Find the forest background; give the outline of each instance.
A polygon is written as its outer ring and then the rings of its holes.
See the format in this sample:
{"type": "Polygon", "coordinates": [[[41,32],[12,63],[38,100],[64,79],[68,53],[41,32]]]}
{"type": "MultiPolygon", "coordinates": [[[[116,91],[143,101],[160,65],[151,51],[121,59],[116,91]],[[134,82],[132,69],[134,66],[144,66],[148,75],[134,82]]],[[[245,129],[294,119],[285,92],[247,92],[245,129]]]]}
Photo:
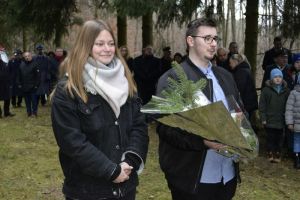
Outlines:
{"type": "MultiPolygon", "coordinates": [[[[148,44],[153,45],[156,55],[160,57],[163,47],[170,46],[173,52],[185,53],[185,45],[184,36],[186,24],[193,19],[203,16],[216,18],[219,28],[219,34],[222,39],[220,46],[228,48],[229,42],[234,41],[238,42],[241,53],[245,53],[252,66],[252,72],[255,77],[259,86],[262,72],[261,65],[264,52],[273,46],[273,38],[278,35],[283,37],[284,46],[295,52],[299,52],[300,14],[300,0],[294,0],[191,0],[50,0],[0,0],[0,44],[5,47],[10,56],[15,48],[33,51],[36,44],[43,43],[47,51],[60,47],[67,50],[71,48],[81,24],[86,20],[96,18],[108,21],[113,28],[118,39],[118,45],[128,45],[132,56],[140,55],[142,47],[148,44]]],[[[0,120],[0,199],[63,199],[61,188],[63,177],[57,155],[58,148],[52,132],[50,116],[50,105],[40,108],[40,116],[36,119],[26,117],[25,108],[12,108],[12,112],[17,114],[14,118],[5,118],[0,120]]],[[[282,163],[275,165],[265,160],[264,149],[258,158],[247,164],[241,164],[242,183],[238,188],[235,200],[266,200],[299,199],[299,171],[294,170],[291,159],[284,157],[282,163]]],[[[146,167],[144,172],[141,176],[137,199],[143,200],[149,199],[169,200],[170,196],[164,177],[159,167],[157,154],[158,142],[154,124],[150,124],[149,128],[150,144],[146,167]]],[[[261,149],[265,146],[263,142],[264,134],[260,131],[261,149]]]]}
{"type": "Polygon", "coordinates": [[[189,21],[202,16],[213,18],[218,22],[219,34],[222,40],[219,46],[227,48],[231,41],[238,41],[240,52],[246,55],[252,67],[252,73],[256,80],[257,85],[260,85],[262,73],[261,65],[264,52],[273,46],[273,37],[282,36],[285,47],[290,49],[294,52],[300,51],[299,35],[300,31],[300,1],[294,0],[67,0],[63,1],[57,0],[48,1],[44,0],[35,1],[31,0],[26,1],[20,0],[0,0],[0,7],[1,11],[0,18],[0,44],[6,47],[9,54],[16,48],[33,51],[36,44],[41,43],[45,45],[47,51],[60,47],[69,50],[75,39],[76,34],[83,22],[89,19],[102,19],[108,22],[113,28],[117,36],[118,46],[127,45],[133,57],[140,55],[142,47],[149,45],[154,46],[154,53],[159,57],[162,53],[162,48],[169,45],[173,53],[178,52],[185,54],[185,45],[184,36],[186,25],[189,21]]]}

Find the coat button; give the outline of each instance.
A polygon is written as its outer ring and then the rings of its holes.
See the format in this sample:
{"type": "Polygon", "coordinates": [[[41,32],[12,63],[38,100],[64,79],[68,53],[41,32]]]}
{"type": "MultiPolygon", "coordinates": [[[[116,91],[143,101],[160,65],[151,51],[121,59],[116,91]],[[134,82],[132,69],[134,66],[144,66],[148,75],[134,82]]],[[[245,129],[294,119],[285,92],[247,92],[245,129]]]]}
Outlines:
{"type": "Polygon", "coordinates": [[[119,124],[118,121],[115,121],[115,125],[118,125],[119,124]]]}
{"type": "Polygon", "coordinates": [[[90,112],[90,111],[91,110],[87,109],[85,110],[88,115],[90,112]]]}
{"type": "Polygon", "coordinates": [[[119,147],[121,146],[117,145],[114,147],[118,150],[121,148],[119,147]]]}
{"type": "Polygon", "coordinates": [[[113,191],[113,195],[116,196],[118,195],[117,191],[113,191]]]}

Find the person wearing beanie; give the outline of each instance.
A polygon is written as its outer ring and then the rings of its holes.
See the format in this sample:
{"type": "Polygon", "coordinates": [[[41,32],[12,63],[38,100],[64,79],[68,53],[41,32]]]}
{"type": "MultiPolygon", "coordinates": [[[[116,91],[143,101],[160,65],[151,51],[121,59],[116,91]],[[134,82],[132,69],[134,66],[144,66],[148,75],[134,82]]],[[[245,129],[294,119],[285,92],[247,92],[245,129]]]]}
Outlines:
{"type": "Polygon", "coordinates": [[[277,163],[281,161],[281,146],[285,125],[285,118],[284,118],[286,102],[289,94],[289,90],[286,83],[283,79],[283,74],[281,70],[276,68],[271,71],[270,76],[270,80],[266,81],[266,86],[262,90],[260,99],[259,104],[259,111],[260,119],[264,127],[267,134],[267,149],[268,159],[270,162],[277,163]]]}
{"type": "Polygon", "coordinates": [[[288,75],[292,81],[292,86],[291,91],[294,88],[298,81],[300,81],[300,53],[295,53],[293,56],[293,60],[292,65],[289,69],[288,71],[288,75]]]}
{"type": "Polygon", "coordinates": [[[272,80],[273,84],[273,88],[278,92],[276,93],[280,93],[282,87],[283,75],[281,71],[281,70],[275,68],[275,69],[272,70],[270,74],[270,80],[272,80]]]}

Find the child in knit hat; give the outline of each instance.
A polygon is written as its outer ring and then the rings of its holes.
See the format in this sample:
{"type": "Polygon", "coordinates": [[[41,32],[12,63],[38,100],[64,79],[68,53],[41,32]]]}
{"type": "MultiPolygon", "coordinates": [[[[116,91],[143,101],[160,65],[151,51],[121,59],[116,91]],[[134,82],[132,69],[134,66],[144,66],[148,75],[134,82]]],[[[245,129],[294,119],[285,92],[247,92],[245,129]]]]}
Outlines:
{"type": "Polygon", "coordinates": [[[296,85],[298,80],[300,80],[300,53],[295,53],[293,56],[292,65],[289,69],[288,71],[288,75],[291,79],[293,83],[293,88],[296,85]]]}
{"type": "Polygon", "coordinates": [[[268,160],[271,162],[277,163],[281,161],[281,146],[284,132],[285,124],[285,118],[284,118],[286,102],[289,94],[289,90],[286,83],[283,79],[283,75],[280,69],[276,68],[271,71],[270,76],[270,80],[266,81],[266,85],[262,90],[260,99],[259,104],[259,110],[260,118],[267,134],[267,142],[268,160]]]}

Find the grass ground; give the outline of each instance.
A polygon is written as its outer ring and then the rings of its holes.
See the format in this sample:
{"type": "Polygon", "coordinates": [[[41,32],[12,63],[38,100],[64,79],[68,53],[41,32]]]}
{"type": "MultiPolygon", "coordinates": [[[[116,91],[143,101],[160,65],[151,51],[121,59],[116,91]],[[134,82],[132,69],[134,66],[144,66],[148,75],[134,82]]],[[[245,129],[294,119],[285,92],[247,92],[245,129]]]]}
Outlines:
{"type": "MultiPolygon", "coordinates": [[[[25,113],[25,108],[12,109],[12,112],[18,114],[14,117],[0,119],[0,200],[58,200],[63,199],[61,192],[63,177],[58,160],[57,153],[58,149],[51,129],[50,112],[50,106],[39,108],[39,114],[38,118],[28,118],[25,113]]],[[[261,156],[246,165],[241,163],[241,169],[242,183],[238,188],[234,200],[300,200],[300,171],[297,171],[292,168],[292,161],[286,158],[279,164],[272,164],[266,161],[265,157],[261,156]]],[[[140,184],[138,188],[137,200],[170,200],[170,195],[164,177],[159,167],[158,162],[157,151],[158,139],[154,131],[154,125],[149,125],[150,144],[147,163],[144,171],[140,178],[140,184]]]]}

